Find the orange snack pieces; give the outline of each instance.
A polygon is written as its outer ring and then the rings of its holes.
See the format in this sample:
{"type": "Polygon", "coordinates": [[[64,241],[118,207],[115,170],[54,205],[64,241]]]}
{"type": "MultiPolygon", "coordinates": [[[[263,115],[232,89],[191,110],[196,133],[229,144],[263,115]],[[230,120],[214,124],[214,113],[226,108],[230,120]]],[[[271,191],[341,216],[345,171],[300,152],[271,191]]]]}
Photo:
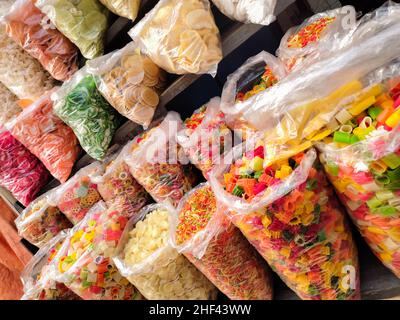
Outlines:
{"type": "Polygon", "coordinates": [[[78,141],[73,132],[65,123],[54,114],[52,108],[53,104],[50,98],[50,92],[24,110],[19,117],[9,124],[11,134],[36,156],[37,156],[54,177],[64,183],[69,177],[80,150],[78,141]]]}
{"type": "Polygon", "coordinates": [[[48,72],[56,79],[62,81],[67,81],[78,68],[78,50],[76,46],[53,26],[48,19],[35,5],[36,0],[18,0],[13,6],[8,14],[5,18],[6,24],[6,33],[18,44],[33,57],[37,59],[48,72]]]}

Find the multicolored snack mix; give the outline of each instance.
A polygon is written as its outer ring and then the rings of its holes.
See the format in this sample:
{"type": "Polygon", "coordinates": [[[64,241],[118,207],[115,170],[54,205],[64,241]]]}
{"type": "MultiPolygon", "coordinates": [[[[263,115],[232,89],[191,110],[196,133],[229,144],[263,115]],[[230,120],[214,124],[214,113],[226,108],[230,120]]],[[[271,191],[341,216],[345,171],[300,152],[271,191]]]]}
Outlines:
{"type": "Polygon", "coordinates": [[[93,76],[87,74],[84,67],[68,82],[67,82],[56,92],[52,96],[54,103],[54,111],[68,126],[72,128],[82,147],[91,157],[97,160],[104,159],[115,132],[119,125],[120,121],[118,115],[115,111],[101,95],[97,89],[95,80],[93,76]]]}
{"type": "Polygon", "coordinates": [[[217,291],[215,287],[182,255],[177,252],[169,243],[170,233],[170,212],[174,209],[162,204],[150,205],[144,208],[140,215],[141,220],[134,226],[135,221],[131,220],[128,224],[124,232],[124,240],[121,246],[121,251],[118,256],[114,260],[122,274],[128,278],[130,282],[134,284],[147,299],[154,300],[202,300],[215,299],[217,291]]]}
{"type": "Polygon", "coordinates": [[[19,234],[37,247],[42,247],[59,234],[63,230],[73,227],[71,223],[61,212],[56,206],[52,206],[48,198],[51,197],[52,192],[49,193],[45,194],[34,201],[23,211],[15,221],[19,234]]]}
{"type": "Polygon", "coordinates": [[[399,205],[400,175],[398,174],[400,166],[400,129],[399,125],[400,84],[396,81],[389,80],[385,86],[381,84],[373,85],[359,102],[349,109],[343,109],[340,127],[333,134],[318,145],[322,153],[321,160],[329,177],[348,212],[377,257],[400,278],[400,240],[399,205]]]}
{"type": "Polygon", "coordinates": [[[77,46],[82,54],[87,59],[92,59],[103,54],[104,48],[104,40],[108,25],[108,10],[96,0],[36,0],[35,4],[65,36],[77,46]]]}
{"type": "Polygon", "coordinates": [[[17,118],[5,125],[16,139],[17,139],[36,156],[37,156],[53,176],[61,182],[65,182],[69,177],[80,152],[79,142],[74,133],[64,122],[53,113],[53,104],[50,98],[50,93],[43,96],[24,110],[17,118]]]}
{"type": "Polygon", "coordinates": [[[67,236],[67,231],[61,231],[58,235],[48,242],[45,246],[40,249],[26,266],[21,275],[21,277],[24,287],[24,295],[21,300],[80,300],[80,297],[75,294],[63,284],[52,279],[52,275],[50,269],[50,264],[58,252],[67,236]]]}
{"type": "Polygon", "coordinates": [[[15,198],[25,206],[28,206],[30,202],[34,200],[38,192],[47,184],[50,179],[50,175],[42,163],[27,149],[7,131],[0,130],[0,185],[2,186],[11,192],[15,198]]]}
{"type": "Polygon", "coordinates": [[[225,117],[228,125],[239,136],[245,141],[248,136],[252,135],[256,132],[256,128],[249,123],[242,116],[242,112],[247,108],[246,105],[252,105],[252,101],[257,100],[260,93],[274,86],[279,81],[286,76],[286,72],[282,63],[274,56],[263,50],[257,55],[248,59],[239,69],[229,76],[224,86],[221,98],[221,110],[225,113],[225,117]]]}
{"type": "Polygon", "coordinates": [[[163,202],[168,200],[176,207],[186,192],[190,191],[196,182],[196,177],[190,169],[179,162],[179,151],[175,139],[178,127],[181,121],[178,113],[170,112],[160,125],[137,137],[132,142],[126,156],[125,161],[128,165],[132,175],[146,190],[153,198],[156,202],[163,202]],[[175,123],[174,127],[170,123],[175,123]]]}
{"type": "Polygon", "coordinates": [[[70,289],[84,300],[130,300],[143,299],[142,295],[129,282],[126,278],[122,277],[112,260],[114,254],[128,220],[128,218],[123,216],[119,212],[112,209],[108,209],[103,202],[99,202],[88,214],[83,220],[70,231],[68,237],[64,242],[57,255],[53,261],[53,265],[56,270],[56,280],[62,282],[70,289]]]}
{"type": "Polygon", "coordinates": [[[316,151],[312,148],[307,154],[301,153],[288,159],[264,167],[264,149],[262,141],[258,141],[254,150],[244,153],[238,148],[234,165],[216,170],[211,182],[216,197],[230,209],[228,215],[235,224],[275,271],[296,294],[303,299],[324,300],[341,300],[358,299],[360,294],[357,250],[347,223],[333,192],[327,181],[320,165],[316,160],[316,151]]]}
{"type": "Polygon", "coordinates": [[[96,162],[79,171],[69,180],[58,188],[54,199],[54,203],[67,218],[75,225],[81,221],[92,207],[94,205],[102,199],[97,189],[97,184],[93,182],[91,177],[96,175],[103,171],[103,167],[100,163],[96,162]]]}
{"type": "Polygon", "coordinates": [[[62,81],[68,80],[78,69],[78,48],[73,44],[61,33],[49,23],[48,19],[35,5],[36,0],[17,0],[11,8],[7,15],[4,17],[7,34],[17,43],[32,56],[37,59],[48,72],[56,79],[62,81]]]}
{"type": "Polygon", "coordinates": [[[354,8],[349,5],[344,7],[317,14],[306,20],[300,25],[289,30],[286,35],[282,38],[280,46],[277,52],[277,56],[282,60],[289,72],[300,69],[309,63],[314,63],[319,59],[321,55],[331,52],[344,45],[346,37],[352,29],[352,24],[356,24],[356,12],[354,8]]]}
{"type": "Polygon", "coordinates": [[[135,44],[132,42],[123,48],[89,62],[89,70],[96,78],[98,89],[107,100],[118,112],[132,121],[146,127],[150,124],[160,100],[159,95],[165,84],[166,78],[166,73],[147,57],[140,53],[135,44]]]}
{"type": "Polygon", "coordinates": [[[265,263],[242,234],[221,211],[217,210],[217,202],[211,188],[208,184],[201,184],[185,196],[181,201],[177,210],[176,223],[173,224],[172,229],[175,246],[181,252],[215,285],[229,298],[235,300],[272,300],[272,288],[271,279],[265,263]]]}
{"type": "Polygon", "coordinates": [[[215,23],[213,15],[210,9],[210,5],[208,1],[200,0],[161,0],[156,5],[146,16],[129,31],[129,34],[132,38],[139,46],[143,53],[147,55],[160,67],[170,73],[179,74],[206,74],[204,73],[216,74],[218,65],[223,57],[219,31],[215,23]]]}
{"type": "Polygon", "coordinates": [[[131,174],[128,166],[123,160],[126,149],[123,149],[119,155],[110,163],[101,177],[96,180],[98,191],[101,196],[109,207],[119,208],[120,212],[130,218],[136,216],[144,206],[150,202],[151,197],[139,183],[134,178],[131,174]]]}
{"type": "Polygon", "coordinates": [[[214,98],[208,103],[194,112],[192,116],[184,121],[184,129],[178,133],[177,138],[178,142],[191,162],[191,163],[201,170],[206,180],[216,161],[221,161],[220,157],[231,147],[233,142],[232,133],[225,123],[225,115],[219,110],[220,98],[214,98]]]}

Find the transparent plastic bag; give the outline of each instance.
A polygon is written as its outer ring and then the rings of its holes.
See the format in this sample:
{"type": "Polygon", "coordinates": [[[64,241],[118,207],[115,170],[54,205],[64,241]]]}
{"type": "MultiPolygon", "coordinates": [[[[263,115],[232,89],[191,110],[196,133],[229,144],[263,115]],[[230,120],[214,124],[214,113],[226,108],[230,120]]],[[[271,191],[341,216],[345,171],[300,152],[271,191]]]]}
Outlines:
{"type": "Polygon", "coordinates": [[[262,139],[244,153],[242,145],[232,151],[232,158],[219,168],[214,169],[210,182],[217,199],[228,208],[226,212],[232,221],[237,226],[273,269],[297,295],[303,299],[327,300],[358,299],[360,294],[359,275],[357,250],[348,225],[332,189],[329,185],[317,158],[316,152],[313,148],[305,154],[301,153],[289,159],[264,166],[264,149],[262,139]]]}
{"type": "Polygon", "coordinates": [[[2,101],[2,103],[0,107],[0,125],[3,125],[19,114],[22,110],[22,109],[18,104],[18,98],[1,83],[0,84],[0,101],[2,101]]]}
{"type": "Polygon", "coordinates": [[[98,162],[94,162],[88,166],[81,169],[65,183],[58,187],[54,195],[50,200],[51,204],[56,205],[65,216],[75,225],[81,221],[95,204],[102,199],[97,189],[97,185],[92,181],[92,177],[97,175],[104,170],[102,164],[98,162]]]}
{"type": "Polygon", "coordinates": [[[95,78],[87,73],[86,67],[84,67],[73,76],[70,81],[64,83],[60,89],[53,93],[51,98],[54,102],[54,111],[68,126],[72,128],[82,147],[91,157],[97,160],[101,160],[105,157],[115,132],[120,124],[120,119],[118,115],[115,111],[101,95],[96,86],[95,78]]]}
{"type": "Polygon", "coordinates": [[[120,245],[118,254],[114,259],[115,262],[122,275],[126,276],[130,282],[134,284],[147,299],[154,300],[198,300],[215,299],[217,293],[214,286],[182,255],[177,252],[170,244],[169,219],[169,215],[172,208],[166,204],[158,204],[154,205],[150,205],[144,208],[138,218],[131,219],[128,223],[124,231],[120,245]]]}
{"type": "Polygon", "coordinates": [[[70,231],[67,238],[60,249],[53,261],[51,273],[57,281],[64,283],[71,290],[85,300],[130,300],[143,299],[143,297],[137,290],[126,278],[122,277],[112,260],[128,219],[115,210],[107,208],[104,202],[98,202],[90,211],[85,218],[70,231]]]}
{"type": "Polygon", "coordinates": [[[280,46],[277,51],[277,55],[286,66],[289,73],[304,67],[305,65],[316,62],[322,56],[326,54],[335,52],[346,45],[353,28],[356,27],[356,11],[354,7],[350,6],[346,6],[317,14],[304,21],[301,25],[291,28],[282,39],[280,46]]]}
{"type": "Polygon", "coordinates": [[[185,166],[180,163],[181,157],[180,149],[176,142],[176,135],[181,126],[181,120],[179,114],[170,111],[161,124],[155,127],[134,139],[128,146],[125,161],[128,165],[132,175],[146,190],[153,198],[156,202],[163,202],[169,200],[175,207],[186,192],[190,191],[196,183],[197,179],[196,175],[191,172],[190,167],[185,166]]]}
{"type": "Polygon", "coordinates": [[[209,73],[214,76],[217,72],[218,64],[223,57],[219,32],[210,9],[210,5],[208,1],[202,0],[162,0],[128,33],[139,46],[144,54],[148,55],[153,61],[163,69],[170,73],[179,74],[202,74],[209,73]]]}
{"type": "Polygon", "coordinates": [[[73,227],[71,223],[61,212],[57,207],[50,204],[49,199],[54,191],[52,190],[33,201],[18,217],[15,222],[19,235],[26,239],[31,243],[40,248],[45,246],[63,230],[73,227]]]}
{"type": "Polygon", "coordinates": [[[91,59],[102,55],[104,50],[104,40],[108,25],[108,10],[96,0],[36,0],[35,4],[51,21],[64,35],[78,47],[83,56],[87,59],[91,59]]]}
{"type": "Polygon", "coordinates": [[[316,142],[330,135],[337,127],[336,119],[344,108],[349,107],[353,103],[354,110],[364,106],[360,102],[370,94],[370,90],[376,90],[362,79],[373,71],[385,65],[398,57],[400,53],[400,45],[397,46],[397,36],[400,31],[400,25],[398,15],[394,13],[391,15],[387,15],[384,23],[379,20],[371,20],[365,24],[371,26],[370,33],[358,37],[353,44],[321,61],[289,75],[269,90],[261,93],[252,100],[250,105],[245,102],[238,106],[247,120],[258,129],[266,131],[269,143],[266,147],[270,151],[268,156],[271,160],[279,158],[283,159],[309,148],[316,142]]]}
{"type": "Polygon", "coordinates": [[[6,32],[10,37],[33,57],[37,59],[48,72],[56,79],[61,81],[65,81],[71,77],[74,72],[78,70],[78,49],[61,33],[49,22],[47,17],[35,6],[35,0],[17,0],[3,19],[6,27],[6,32]]]}
{"type": "Polygon", "coordinates": [[[250,58],[236,71],[228,77],[223,89],[221,100],[221,109],[224,113],[229,127],[239,136],[244,140],[251,135],[257,130],[250,124],[236,111],[239,105],[245,102],[250,106],[252,100],[260,93],[275,85],[286,76],[285,66],[276,57],[264,51],[250,58]]]}
{"type": "Polygon", "coordinates": [[[186,257],[215,285],[229,298],[235,300],[270,300],[272,296],[272,287],[270,275],[267,266],[239,230],[229,220],[223,213],[221,209],[217,209],[217,201],[209,184],[200,184],[181,200],[176,212],[170,213],[172,219],[171,226],[171,235],[174,247],[186,257]]]}
{"type": "Polygon", "coordinates": [[[133,21],[136,20],[140,6],[140,0],[100,0],[101,3],[105,6],[112,12],[117,15],[127,18],[133,21]]]}
{"type": "Polygon", "coordinates": [[[132,42],[123,48],[101,57],[93,60],[88,63],[88,69],[96,78],[98,89],[111,105],[121,114],[134,122],[147,127],[151,122],[159,102],[159,95],[165,84],[166,78],[166,73],[162,70],[147,57],[142,55],[135,44],[132,42]]]}
{"type": "Polygon", "coordinates": [[[61,182],[65,182],[70,175],[73,167],[79,156],[80,150],[78,141],[73,131],[59,118],[53,112],[53,103],[50,98],[51,92],[49,92],[23,110],[21,114],[10,122],[6,124],[6,128],[11,132],[13,136],[17,139],[29,150],[36,156],[37,156],[53,176],[61,182]]]}
{"type": "Polygon", "coordinates": [[[27,99],[34,100],[44,94],[48,90],[54,87],[55,81],[46,70],[42,67],[40,63],[26,52],[6,34],[4,25],[0,25],[0,81],[12,92],[20,99],[27,99]]]}
{"type": "Polygon", "coordinates": [[[139,183],[134,178],[131,174],[128,166],[124,161],[126,147],[125,148],[110,162],[101,176],[95,177],[91,180],[97,184],[98,192],[109,207],[118,208],[120,212],[130,218],[136,216],[145,205],[150,202],[151,197],[139,183]]]}
{"type": "Polygon", "coordinates": [[[277,0],[212,0],[219,10],[231,19],[239,21],[245,23],[251,23],[255,24],[268,25],[272,23],[275,19],[274,12],[277,0]]]}
{"type": "Polygon", "coordinates": [[[50,175],[42,163],[27,149],[7,131],[0,129],[0,185],[12,193],[15,198],[25,206],[29,205],[30,202],[35,199],[38,192],[47,184],[50,179],[50,175]]]}
{"type": "Polygon", "coordinates": [[[232,133],[225,123],[225,116],[220,110],[220,98],[214,98],[205,105],[194,112],[192,116],[184,121],[182,130],[177,134],[177,140],[192,164],[202,171],[203,175],[207,179],[209,173],[212,169],[215,162],[219,162],[222,155],[232,147],[233,142],[232,133]]]}
{"type": "Polygon", "coordinates": [[[67,231],[62,231],[37,252],[25,267],[21,274],[21,279],[24,286],[24,297],[20,300],[80,300],[79,296],[76,295],[63,284],[55,281],[51,277],[49,271],[49,265],[61,247],[63,242],[67,236],[67,231]]]}
{"type": "Polygon", "coordinates": [[[348,146],[340,147],[331,144],[319,143],[318,146],[321,151],[321,161],[330,180],[334,186],[338,195],[354,222],[374,253],[396,276],[400,278],[400,209],[399,205],[400,175],[400,126],[397,126],[392,132],[382,131],[368,137],[364,140],[348,146]]]}

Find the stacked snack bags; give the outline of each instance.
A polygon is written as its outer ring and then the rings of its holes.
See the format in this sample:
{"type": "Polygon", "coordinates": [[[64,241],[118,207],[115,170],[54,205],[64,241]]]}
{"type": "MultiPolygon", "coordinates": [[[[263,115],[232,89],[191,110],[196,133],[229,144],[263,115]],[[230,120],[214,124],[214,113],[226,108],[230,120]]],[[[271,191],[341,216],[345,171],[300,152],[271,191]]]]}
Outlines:
{"type": "Polygon", "coordinates": [[[186,195],[180,202],[171,227],[172,237],[177,250],[185,255],[195,266],[229,298],[235,300],[270,300],[272,296],[271,280],[266,266],[242,234],[217,207],[217,202],[209,184],[201,184],[186,195]]]}
{"type": "Polygon", "coordinates": [[[224,0],[213,0],[213,2],[218,8],[222,12],[230,18],[244,23],[252,23],[257,24],[268,25],[275,20],[274,11],[276,4],[277,0],[263,0],[259,1],[247,0],[238,0],[234,1],[224,0]]]}
{"type": "Polygon", "coordinates": [[[62,283],[54,281],[51,277],[49,271],[50,265],[67,236],[67,231],[62,231],[54,238],[38,251],[28,264],[26,266],[21,275],[21,277],[24,287],[24,296],[20,299],[25,300],[80,300],[79,296],[75,294],[62,283]]]}
{"type": "Polygon", "coordinates": [[[92,177],[97,175],[101,172],[103,172],[103,165],[97,162],[95,162],[90,165],[81,169],[70,179],[65,183],[58,187],[50,201],[53,204],[59,208],[62,213],[75,225],[80,222],[94,205],[102,199],[97,189],[97,184],[92,181],[92,177]]]}
{"type": "Polygon", "coordinates": [[[93,74],[96,78],[98,89],[111,105],[120,113],[132,121],[147,127],[152,120],[156,109],[159,103],[159,95],[165,83],[165,72],[156,65],[147,57],[141,54],[133,42],[123,48],[109,54],[93,60],[88,63],[89,67],[89,72],[93,74]]]}
{"type": "Polygon", "coordinates": [[[147,55],[158,65],[163,69],[170,73],[181,74],[191,73],[198,74],[210,73],[215,75],[217,70],[217,65],[223,58],[219,33],[211,11],[209,2],[204,0],[161,0],[157,4],[129,33],[135,43],[137,43],[143,52],[147,55]]]}
{"type": "Polygon", "coordinates": [[[91,157],[97,160],[101,160],[105,157],[114,134],[120,122],[118,116],[115,111],[100,94],[96,87],[96,83],[94,77],[88,74],[85,67],[77,72],[71,80],[64,83],[60,89],[53,93],[52,98],[54,102],[54,111],[68,126],[72,128],[82,147],[91,157]]]}
{"type": "Polygon", "coordinates": [[[134,21],[136,18],[139,10],[140,4],[140,0],[100,0],[101,3],[105,6],[112,12],[118,15],[129,19],[134,21]]]}
{"type": "Polygon", "coordinates": [[[36,0],[35,4],[51,21],[57,28],[62,33],[72,42],[78,47],[83,56],[87,59],[91,59],[96,57],[102,55],[104,48],[104,41],[105,35],[108,25],[108,10],[96,0],[36,0]]]}
{"type": "Polygon", "coordinates": [[[30,202],[34,200],[38,192],[46,185],[50,178],[50,175],[42,163],[17,140],[12,136],[10,132],[0,129],[0,184],[12,193],[15,198],[25,206],[29,205],[30,202]]]}
{"type": "Polygon", "coordinates": [[[52,190],[36,199],[21,213],[15,221],[19,234],[37,247],[42,247],[48,243],[63,230],[72,227],[71,223],[61,212],[57,207],[50,204],[51,200],[49,200],[53,193],[52,190]]]}
{"type": "Polygon", "coordinates": [[[173,209],[164,204],[158,204],[156,205],[150,205],[144,208],[139,216],[144,221],[138,221],[138,217],[132,219],[127,225],[124,232],[117,257],[113,259],[121,273],[129,279],[147,299],[177,300],[198,300],[215,299],[216,295],[216,291],[214,286],[182,255],[177,252],[169,243],[170,213],[173,209]],[[133,224],[137,221],[136,226],[133,224]]]}
{"type": "Polygon", "coordinates": [[[257,137],[256,142],[243,153],[242,146],[235,147],[228,162],[234,165],[223,165],[213,171],[210,181],[217,198],[231,210],[227,213],[234,223],[284,281],[291,288],[303,299],[357,299],[359,295],[359,277],[357,251],[346,221],[332,190],[328,184],[320,165],[316,160],[316,153],[313,148],[306,154],[300,153],[288,159],[269,164],[264,161],[269,149],[264,149],[264,140],[257,137]]]}
{"type": "Polygon", "coordinates": [[[78,141],[72,130],[60,119],[53,113],[53,104],[50,98],[51,93],[47,93],[24,110],[17,118],[6,124],[6,127],[13,135],[17,139],[36,156],[38,157],[53,176],[61,182],[65,182],[70,175],[73,167],[79,155],[80,150],[78,141]]]}
{"type": "Polygon", "coordinates": [[[160,125],[135,138],[127,147],[125,162],[128,164],[131,174],[146,190],[157,202],[162,202],[168,200],[176,207],[186,192],[190,191],[196,183],[196,177],[190,169],[182,165],[179,161],[179,149],[175,139],[177,131],[181,122],[179,115],[171,111],[160,125]]]}
{"type": "Polygon", "coordinates": [[[78,49],[63,35],[53,26],[48,23],[48,19],[40,10],[35,7],[36,0],[17,0],[4,18],[7,33],[10,37],[33,57],[37,59],[48,72],[56,79],[62,81],[69,79],[78,68],[78,49]]]}
{"type": "Polygon", "coordinates": [[[43,95],[48,90],[54,87],[55,81],[48,72],[44,70],[40,63],[26,52],[6,34],[5,27],[0,24],[0,81],[13,93],[20,99],[25,99],[32,100],[43,95]]]}
{"type": "Polygon", "coordinates": [[[229,127],[239,136],[244,140],[249,136],[255,133],[256,129],[235,111],[240,106],[246,104],[250,106],[252,102],[258,94],[277,84],[282,79],[286,76],[285,68],[281,62],[275,56],[263,51],[257,55],[248,59],[238,70],[229,76],[224,86],[221,98],[221,109],[225,114],[226,120],[229,127]]]}
{"type": "Polygon", "coordinates": [[[220,106],[220,98],[213,98],[211,101],[194,112],[192,116],[184,121],[183,128],[177,135],[177,140],[192,164],[202,171],[203,175],[207,179],[209,173],[216,162],[220,161],[220,157],[228,150],[232,147],[233,140],[232,133],[225,123],[225,115],[219,110],[220,106]]]}
{"type": "Polygon", "coordinates": [[[84,219],[69,232],[68,236],[62,245],[52,263],[52,270],[55,280],[63,283],[76,294],[85,300],[126,300],[143,299],[142,295],[130,284],[128,280],[121,276],[112,260],[115,251],[129,218],[122,215],[116,210],[107,208],[103,202],[100,202],[95,205],[84,219]]]}

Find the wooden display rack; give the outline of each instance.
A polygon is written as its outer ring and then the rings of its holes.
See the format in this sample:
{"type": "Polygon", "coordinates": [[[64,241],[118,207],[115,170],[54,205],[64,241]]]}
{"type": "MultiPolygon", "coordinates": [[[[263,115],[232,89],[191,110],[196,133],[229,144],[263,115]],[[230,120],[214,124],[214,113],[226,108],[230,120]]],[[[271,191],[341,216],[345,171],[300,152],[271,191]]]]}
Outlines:
{"type": "MultiPolygon", "coordinates": [[[[381,264],[355,230],[360,258],[362,294],[363,299],[400,299],[400,280],[381,264]]],[[[351,1],[322,0],[278,0],[276,10],[277,22],[283,33],[291,27],[300,23],[308,16],[312,14],[312,8],[317,8],[325,10],[341,4],[351,4],[351,1]]],[[[231,22],[227,29],[221,32],[223,51],[225,58],[236,51],[249,39],[254,36],[264,28],[270,28],[264,26],[231,22]]],[[[187,74],[179,77],[174,76],[169,85],[161,95],[160,104],[155,116],[155,121],[163,117],[169,109],[169,105],[181,94],[199,80],[200,76],[187,74]]],[[[130,39],[126,32],[136,24],[126,18],[115,18],[108,31],[106,42],[107,52],[124,46],[130,39]]],[[[129,120],[122,125],[114,136],[112,150],[123,145],[144,129],[129,120]]],[[[294,300],[298,298],[279,278],[275,276],[275,299],[282,300],[294,300]]],[[[157,2],[157,0],[142,0],[141,9],[137,21],[143,17],[157,2]]],[[[74,168],[74,172],[94,161],[87,155],[83,155],[74,168]]],[[[18,204],[4,197],[15,212],[21,212],[23,208],[18,204]]],[[[55,179],[42,191],[44,192],[53,188],[59,184],[55,179]]],[[[194,102],[190,101],[189,106],[194,102]]]]}

